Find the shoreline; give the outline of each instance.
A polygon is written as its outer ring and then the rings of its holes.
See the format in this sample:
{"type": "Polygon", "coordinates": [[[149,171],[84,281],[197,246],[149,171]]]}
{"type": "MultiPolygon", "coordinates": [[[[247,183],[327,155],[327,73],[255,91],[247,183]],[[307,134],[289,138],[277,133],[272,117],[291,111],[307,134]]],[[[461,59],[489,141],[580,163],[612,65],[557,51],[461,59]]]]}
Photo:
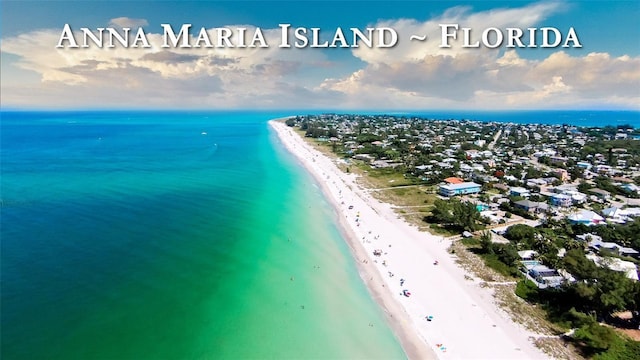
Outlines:
{"type": "Polygon", "coordinates": [[[351,251],[361,276],[372,296],[382,309],[388,322],[409,359],[479,358],[503,359],[548,358],[542,351],[534,346],[530,338],[537,335],[516,324],[496,305],[490,289],[481,288],[479,282],[470,280],[447,251],[449,243],[437,236],[420,231],[399,218],[390,205],[379,201],[370,195],[356,183],[356,175],[342,172],[333,161],[309,145],[297,134],[283,123],[282,118],[269,121],[269,126],[274,129],[285,148],[297,158],[318,183],[337,215],[340,229],[351,251]],[[404,289],[410,291],[412,296],[406,298],[402,293],[404,289]],[[373,254],[373,250],[381,250],[379,257],[373,254]],[[426,320],[427,315],[433,317],[431,321],[426,320]],[[402,277],[404,285],[399,284],[402,277]]]}
{"type": "MultiPolygon", "coordinates": [[[[333,192],[316,168],[309,163],[309,158],[302,155],[298,144],[286,141],[287,134],[281,131],[289,130],[284,123],[287,117],[270,120],[269,125],[276,130],[279,139],[285,147],[302,165],[318,184],[325,198],[336,213],[339,231],[346,242],[356,263],[359,274],[373,299],[381,309],[388,324],[409,359],[439,359],[434,351],[428,347],[424,339],[419,336],[411,327],[411,319],[402,306],[391,297],[381,273],[372,266],[366,266],[374,264],[362,243],[357,240],[358,236],[347,221],[347,215],[341,211],[341,206],[345,205],[337,202],[335,191],[333,192]],[[278,128],[280,124],[283,128],[278,128]]],[[[294,142],[301,141],[303,146],[307,146],[303,139],[299,138],[298,134],[292,132],[288,134],[294,142]]],[[[318,152],[312,159],[323,155],[318,152]]],[[[355,182],[355,175],[351,186],[357,186],[355,182]]],[[[340,190],[338,190],[338,196],[340,196],[340,190]]],[[[341,171],[336,167],[336,171],[341,171]]]]}

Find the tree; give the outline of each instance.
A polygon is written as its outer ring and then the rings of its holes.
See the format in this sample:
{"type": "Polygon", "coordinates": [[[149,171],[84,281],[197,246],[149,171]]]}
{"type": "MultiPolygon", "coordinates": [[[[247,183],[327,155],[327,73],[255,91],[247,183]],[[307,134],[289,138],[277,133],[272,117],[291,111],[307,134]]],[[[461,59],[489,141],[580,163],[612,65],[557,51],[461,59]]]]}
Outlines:
{"type": "Polygon", "coordinates": [[[584,343],[591,351],[600,352],[607,350],[617,339],[617,337],[614,330],[610,328],[602,326],[595,322],[594,322],[577,329],[573,335],[573,338],[584,343]]]}
{"type": "Polygon", "coordinates": [[[525,224],[517,224],[509,227],[506,231],[504,235],[506,238],[516,243],[527,242],[528,245],[533,243],[536,230],[532,227],[525,224]]]}
{"type": "Polygon", "coordinates": [[[453,213],[455,220],[455,224],[463,230],[473,232],[479,229],[478,223],[481,219],[480,214],[476,207],[476,205],[470,202],[465,202],[455,201],[453,205],[453,213]]]}
{"type": "Polygon", "coordinates": [[[511,244],[493,244],[493,250],[496,255],[500,261],[509,266],[512,266],[519,258],[516,248],[511,244]]]}
{"type": "Polygon", "coordinates": [[[597,267],[594,262],[586,258],[583,250],[579,249],[572,249],[568,250],[563,258],[562,263],[563,267],[570,273],[576,277],[580,279],[592,279],[596,278],[597,267]]]}
{"type": "Polygon", "coordinates": [[[432,210],[430,219],[426,219],[427,221],[432,220],[442,225],[447,228],[451,228],[460,231],[468,231],[472,232],[478,230],[480,227],[479,222],[482,220],[480,214],[473,203],[469,202],[462,202],[457,199],[453,199],[448,201],[437,199],[434,203],[434,207],[432,210]]]}
{"type": "Polygon", "coordinates": [[[453,222],[453,215],[449,201],[442,200],[440,199],[436,199],[434,202],[434,207],[431,211],[431,220],[435,222],[443,225],[446,227],[453,222]]]}
{"type": "Polygon", "coordinates": [[[488,231],[483,231],[480,237],[480,245],[483,252],[484,253],[493,253],[492,242],[492,237],[490,232],[488,231]]]}

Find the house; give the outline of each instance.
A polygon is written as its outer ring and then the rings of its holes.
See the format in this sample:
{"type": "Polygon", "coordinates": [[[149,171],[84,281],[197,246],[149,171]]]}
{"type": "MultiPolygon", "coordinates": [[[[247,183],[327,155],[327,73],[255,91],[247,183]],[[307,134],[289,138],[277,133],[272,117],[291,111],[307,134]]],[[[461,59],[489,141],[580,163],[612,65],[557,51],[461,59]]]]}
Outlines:
{"type": "Polygon", "coordinates": [[[612,270],[625,273],[626,277],[631,279],[637,281],[639,280],[637,267],[634,263],[616,258],[608,257],[604,258],[593,254],[587,254],[586,257],[591,260],[599,266],[608,268],[612,270]]]}
{"type": "Polygon", "coordinates": [[[602,241],[602,239],[600,236],[590,233],[586,233],[588,234],[585,234],[577,235],[575,239],[587,242],[590,242],[595,240],[602,241]]]}
{"type": "Polygon", "coordinates": [[[627,183],[619,187],[628,192],[631,192],[640,193],[640,187],[634,184],[627,183]]]}
{"type": "Polygon", "coordinates": [[[572,205],[572,201],[571,196],[563,194],[551,194],[550,199],[551,204],[554,206],[565,207],[569,207],[572,205]]]}
{"type": "Polygon", "coordinates": [[[376,168],[394,168],[399,166],[403,164],[401,163],[394,163],[387,160],[376,160],[371,162],[371,166],[375,167],[376,168]]]}
{"type": "Polygon", "coordinates": [[[457,184],[464,183],[464,180],[460,178],[456,177],[447,177],[449,178],[445,178],[443,181],[449,184],[457,184]]]}
{"type": "Polygon", "coordinates": [[[594,212],[590,210],[581,210],[576,212],[571,213],[567,218],[571,224],[583,224],[589,226],[598,224],[604,222],[604,218],[594,212]]]}
{"type": "Polygon", "coordinates": [[[607,221],[613,222],[616,223],[625,223],[628,219],[629,221],[629,216],[627,212],[624,210],[618,207],[608,207],[610,208],[606,208],[601,211],[602,215],[606,217],[607,221]]]}
{"type": "Polygon", "coordinates": [[[534,260],[534,259],[538,254],[536,251],[532,250],[525,250],[521,251],[518,251],[518,255],[520,256],[521,260],[534,260]]]}
{"type": "Polygon", "coordinates": [[[495,160],[491,159],[486,159],[481,162],[485,167],[490,168],[494,168],[496,165],[495,160]]]}
{"type": "Polygon", "coordinates": [[[620,256],[626,256],[636,258],[640,258],[640,252],[632,248],[624,247],[612,242],[604,242],[600,239],[594,239],[589,242],[588,246],[593,250],[598,252],[603,249],[607,250],[611,252],[620,256]]]}
{"type": "Polygon", "coordinates": [[[509,191],[509,195],[512,196],[524,197],[528,197],[531,195],[529,190],[521,187],[511,187],[509,191]]]}
{"type": "Polygon", "coordinates": [[[606,200],[610,197],[610,193],[608,191],[597,188],[592,188],[594,189],[589,189],[588,191],[593,194],[598,198],[602,200],[606,200]]]}
{"type": "Polygon", "coordinates": [[[481,191],[481,185],[473,182],[462,182],[464,183],[452,184],[441,184],[439,187],[439,194],[449,197],[459,195],[478,193],[481,191]]]}
{"type": "Polygon", "coordinates": [[[513,203],[515,207],[523,210],[529,212],[533,213],[546,211],[548,207],[547,204],[535,202],[526,199],[524,200],[517,201],[513,203]]]}
{"type": "MultiPolygon", "coordinates": [[[[553,192],[561,194],[569,194],[577,192],[577,186],[572,184],[563,184],[565,185],[560,185],[553,188],[553,192]]],[[[550,180],[552,181],[547,183],[550,183],[554,180],[550,180]]]]}
{"type": "Polygon", "coordinates": [[[551,164],[558,165],[566,165],[568,158],[564,157],[556,156],[551,156],[549,159],[551,164]]]}
{"type": "Polygon", "coordinates": [[[372,155],[368,154],[358,154],[354,156],[354,159],[359,160],[365,161],[366,162],[370,162],[374,160],[374,158],[372,155]]]}
{"type": "Polygon", "coordinates": [[[606,174],[610,172],[611,172],[611,167],[607,165],[597,165],[595,168],[595,172],[601,174],[606,174]]]}
{"type": "Polygon", "coordinates": [[[554,169],[553,172],[554,176],[558,178],[560,180],[564,182],[564,181],[568,181],[570,179],[568,171],[564,169],[558,168],[559,169],[554,169]]]}
{"type": "Polygon", "coordinates": [[[571,199],[573,204],[579,204],[584,203],[587,199],[587,195],[584,194],[576,191],[577,192],[570,193],[571,199]]]}
{"type": "Polygon", "coordinates": [[[480,156],[478,150],[472,149],[473,150],[469,150],[465,151],[466,158],[469,159],[474,159],[480,156]]]}
{"type": "Polygon", "coordinates": [[[473,144],[479,147],[483,147],[486,143],[486,140],[480,139],[473,141],[473,144]]]}
{"type": "Polygon", "coordinates": [[[535,282],[539,288],[553,287],[557,287],[561,285],[565,278],[559,274],[557,270],[548,267],[544,265],[537,265],[530,268],[528,274],[535,282]]]}
{"type": "Polygon", "coordinates": [[[577,162],[577,164],[576,164],[579,168],[587,170],[591,169],[592,165],[590,163],[586,162],[577,162]]]}
{"type": "Polygon", "coordinates": [[[547,185],[548,184],[546,180],[542,179],[528,179],[526,183],[526,186],[530,188],[538,187],[547,185]]]}

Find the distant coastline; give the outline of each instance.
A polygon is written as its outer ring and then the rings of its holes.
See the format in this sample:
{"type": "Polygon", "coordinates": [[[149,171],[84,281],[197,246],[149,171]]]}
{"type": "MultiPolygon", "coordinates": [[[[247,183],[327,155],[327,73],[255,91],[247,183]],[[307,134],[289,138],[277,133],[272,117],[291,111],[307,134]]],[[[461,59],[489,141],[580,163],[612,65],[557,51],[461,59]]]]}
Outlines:
{"type": "MultiPolygon", "coordinates": [[[[484,110],[435,110],[425,111],[367,111],[340,111],[335,113],[354,113],[366,115],[385,114],[397,116],[412,116],[435,120],[465,120],[487,122],[512,123],[522,124],[565,125],[588,127],[599,127],[625,125],[630,125],[635,128],[640,128],[640,110],[494,110],[490,111],[484,110]]],[[[313,111],[312,114],[322,113],[313,111]]]]}
{"type": "Polygon", "coordinates": [[[240,111],[234,110],[194,110],[172,109],[164,110],[142,109],[100,110],[71,110],[67,109],[53,110],[9,109],[1,109],[0,113],[18,113],[27,114],[58,113],[62,114],[75,113],[100,114],[121,113],[174,113],[187,112],[191,114],[226,114],[253,113],[266,114],[265,118],[273,119],[286,118],[288,114],[311,114],[315,115],[324,113],[373,115],[382,114],[398,116],[413,116],[437,120],[465,120],[490,122],[528,124],[561,125],[565,124],[574,126],[595,127],[630,125],[635,128],[640,128],[640,110],[490,110],[411,110],[407,111],[395,110],[380,110],[370,111],[329,109],[319,110],[290,109],[284,110],[244,110],[240,111]]]}

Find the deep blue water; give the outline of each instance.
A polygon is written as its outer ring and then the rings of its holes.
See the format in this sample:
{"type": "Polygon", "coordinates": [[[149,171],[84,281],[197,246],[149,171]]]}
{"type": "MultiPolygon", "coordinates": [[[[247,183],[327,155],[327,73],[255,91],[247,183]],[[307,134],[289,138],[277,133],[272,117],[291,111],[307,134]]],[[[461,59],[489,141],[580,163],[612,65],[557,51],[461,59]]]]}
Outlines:
{"type": "Polygon", "coordinates": [[[1,113],[1,288],[2,304],[0,358],[9,359],[356,358],[404,358],[402,350],[363,283],[336,226],[334,214],[309,177],[279,143],[266,121],[280,114],[267,113],[83,112],[1,113]]]}

